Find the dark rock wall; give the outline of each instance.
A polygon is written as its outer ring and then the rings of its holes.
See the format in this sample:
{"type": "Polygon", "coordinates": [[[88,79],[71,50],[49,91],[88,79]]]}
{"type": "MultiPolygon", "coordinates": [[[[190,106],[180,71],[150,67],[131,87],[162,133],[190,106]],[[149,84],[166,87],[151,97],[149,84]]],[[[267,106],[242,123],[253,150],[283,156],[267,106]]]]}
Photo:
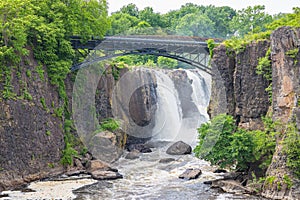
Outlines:
{"type": "MultiPolygon", "coordinates": [[[[56,88],[49,83],[46,72],[43,81],[35,70],[38,64],[34,61],[32,53],[29,56],[23,59],[23,64],[18,68],[12,69],[12,84],[14,93],[18,96],[13,100],[6,100],[0,95],[0,186],[0,190],[12,186],[45,177],[52,173],[59,173],[62,169],[59,163],[61,156],[61,152],[64,148],[64,144],[62,126],[62,120],[54,115],[54,109],[60,105],[58,94],[56,88]],[[25,87],[32,96],[32,100],[27,100],[20,98],[25,87]],[[46,107],[42,106],[41,99],[45,100],[46,107]],[[26,72],[31,71],[31,77],[26,76],[26,72]]],[[[0,85],[2,92],[3,86],[3,82],[0,85]]]]}
{"type": "MultiPolygon", "coordinates": [[[[284,125],[295,119],[299,131],[300,129],[299,123],[300,115],[300,109],[299,105],[300,93],[300,55],[299,53],[293,58],[287,54],[288,50],[300,49],[300,29],[294,29],[287,27],[282,27],[273,32],[271,36],[272,79],[273,81],[273,118],[282,122],[284,125]]],[[[300,185],[299,180],[293,180],[293,187],[289,189],[282,178],[287,175],[292,178],[293,176],[292,172],[286,167],[286,155],[284,155],[282,141],[284,137],[278,139],[275,153],[273,156],[272,162],[268,169],[266,176],[273,177],[275,178],[274,183],[270,184],[265,183],[263,194],[266,197],[274,199],[300,199],[300,185]],[[281,185],[281,189],[278,189],[279,182],[281,185]]]]}
{"type": "MultiPolygon", "coordinates": [[[[262,127],[261,116],[265,116],[268,111],[272,111],[273,116],[273,120],[280,120],[284,126],[292,120],[295,120],[300,131],[300,110],[299,106],[300,98],[300,54],[289,56],[288,51],[300,48],[300,29],[295,29],[288,27],[283,27],[274,31],[271,36],[271,41],[264,41],[254,42],[246,46],[246,48],[237,54],[229,51],[222,45],[218,46],[214,51],[214,56],[212,60],[213,82],[212,94],[209,113],[212,117],[221,113],[227,113],[233,115],[236,119],[239,126],[249,129],[259,129],[262,127]],[[269,84],[261,75],[257,75],[255,71],[259,58],[264,56],[269,47],[271,49],[272,71],[272,105],[268,100],[268,95],[265,89],[269,84]]],[[[266,182],[263,189],[263,196],[274,199],[300,199],[299,181],[293,179],[294,186],[289,190],[283,178],[286,175],[293,178],[293,173],[286,167],[286,157],[283,152],[282,137],[277,140],[276,151],[273,156],[272,162],[267,171],[266,176],[275,178],[274,182],[270,184],[266,182]],[[281,189],[277,188],[280,183],[281,189]]],[[[283,127],[282,133],[286,132],[283,127]]]]}
{"type": "Polygon", "coordinates": [[[258,58],[264,57],[269,47],[269,41],[261,41],[259,42],[249,44],[244,50],[237,54],[229,50],[223,45],[217,47],[214,52],[214,56],[212,60],[212,65],[213,77],[212,75],[213,84],[211,101],[209,111],[212,117],[221,113],[227,113],[235,117],[239,126],[249,129],[256,129],[262,127],[261,116],[265,116],[268,110],[269,105],[267,92],[265,90],[269,83],[264,79],[262,75],[257,75],[256,71],[256,67],[258,63],[258,58]]]}
{"type": "Polygon", "coordinates": [[[267,80],[261,75],[257,75],[256,70],[258,63],[258,58],[264,57],[270,45],[269,41],[261,41],[259,42],[251,43],[246,47],[244,51],[236,55],[236,66],[234,76],[234,86],[235,110],[235,116],[239,122],[239,126],[249,129],[258,129],[262,126],[261,121],[261,117],[266,115],[269,107],[268,93],[265,90],[269,84],[267,80]]]}

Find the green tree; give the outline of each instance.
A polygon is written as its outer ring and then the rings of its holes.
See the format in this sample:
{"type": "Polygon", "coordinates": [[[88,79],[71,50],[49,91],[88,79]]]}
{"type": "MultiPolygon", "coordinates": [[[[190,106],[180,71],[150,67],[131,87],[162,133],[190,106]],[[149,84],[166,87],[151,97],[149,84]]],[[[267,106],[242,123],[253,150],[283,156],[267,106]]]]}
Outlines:
{"type": "Polygon", "coordinates": [[[173,69],[178,65],[178,61],[173,59],[161,56],[160,55],[157,59],[157,61],[158,67],[162,68],[173,69]]]}
{"type": "Polygon", "coordinates": [[[293,7],[294,13],[284,14],[282,14],[276,17],[276,20],[275,20],[271,23],[267,25],[267,28],[270,30],[274,30],[279,27],[281,26],[285,26],[300,27],[300,7],[295,7],[294,9],[293,7]]]}
{"type": "Polygon", "coordinates": [[[231,31],[240,36],[242,36],[248,33],[256,33],[267,30],[266,29],[265,27],[268,23],[272,22],[272,16],[269,15],[264,12],[266,6],[259,5],[252,7],[250,6],[245,9],[238,11],[236,16],[234,16],[230,24],[231,31]]]}
{"type": "Polygon", "coordinates": [[[132,16],[126,13],[114,13],[110,18],[111,24],[111,28],[107,33],[107,35],[112,35],[123,34],[131,28],[137,26],[140,21],[137,17],[132,16]]]}
{"type": "Polygon", "coordinates": [[[233,33],[229,26],[230,22],[236,14],[236,11],[233,9],[227,6],[220,7],[216,7],[211,5],[205,8],[205,13],[203,14],[207,15],[210,20],[215,23],[214,26],[214,31],[212,35],[210,35],[210,37],[219,38],[226,38],[230,37],[233,33]]]}
{"type": "Polygon", "coordinates": [[[176,28],[176,32],[181,35],[194,36],[204,37],[208,37],[212,35],[214,30],[214,22],[213,22],[205,15],[197,13],[192,13],[184,16],[179,22],[179,23],[176,28]]]}
{"type": "Polygon", "coordinates": [[[182,7],[178,10],[173,10],[167,13],[162,16],[164,20],[169,31],[174,32],[176,31],[176,28],[179,23],[180,19],[184,17],[185,15],[195,13],[204,13],[204,6],[199,6],[195,4],[191,3],[187,3],[187,4],[180,6],[182,7]]]}
{"type": "Polygon", "coordinates": [[[131,3],[127,5],[122,7],[119,12],[128,14],[132,16],[137,17],[139,16],[139,11],[136,5],[132,3],[131,3]]]}
{"type": "Polygon", "coordinates": [[[229,167],[237,169],[247,170],[251,165],[256,164],[255,168],[259,168],[262,170],[266,170],[271,161],[275,149],[276,141],[276,129],[278,124],[273,122],[271,119],[266,117],[262,118],[264,125],[264,130],[249,131],[236,127],[235,122],[232,116],[222,114],[215,117],[209,122],[201,125],[202,126],[198,129],[199,135],[199,143],[194,150],[196,156],[209,161],[213,164],[217,164],[221,167],[229,167]]]}
{"type": "Polygon", "coordinates": [[[165,27],[165,23],[162,18],[160,14],[159,13],[155,13],[151,7],[147,7],[145,8],[139,12],[139,18],[141,21],[145,21],[149,23],[152,27],[160,27],[164,28],[165,27]]]}

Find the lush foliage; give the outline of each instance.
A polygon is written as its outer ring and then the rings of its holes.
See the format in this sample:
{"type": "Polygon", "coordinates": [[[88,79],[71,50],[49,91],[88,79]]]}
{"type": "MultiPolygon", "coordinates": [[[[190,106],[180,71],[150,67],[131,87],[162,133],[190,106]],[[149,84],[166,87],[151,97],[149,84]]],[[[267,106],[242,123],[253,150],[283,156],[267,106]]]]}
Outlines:
{"type": "Polygon", "coordinates": [[[299,131],[297,128],[296,124],[292,123],[290,123],[286,131],[286,135],[284,139],[284,151],[287,155],[287,165],[300,179],[300,136],[299,131]]]}
{"type": "MultiPolygon", "coordinates": [[[[275,15],[272,21],[269,15],[263,13],[264,7],[260,6],[254,6],[253,8],[249,7],[245,10],[239,11],[248,13],[250,18],[245,18],[245,20],[251,20],[247,26],[247,23],[242,26],[241,24],[244,20],[240,19],[240,22],[236,22],[235,26],[241,26],[241,29],[236,29],[235,32],[238,33],[236,36],[232,37],[224,42],[227,48],[233,49],[238,53],[239,51],[243,51],[247,44],[254,41],[269,39],[272,32],[277,28],[282,26],[286,26],[299,27],[300,25],[300,8],[294,8],[294,14],[287,14],[275,15]],[[261,18],[256,18],[251,15],[255,15],[256,12],[261,18]],[[243,27],[246,27],[247,31],[242,30],[243,27]],[[256,28],[252,25],[256,23],[256,28]],[[251,27],[251,29],[248,28],[251,27]]],[[[240,17],[246,14],[239,13],[241,16],[238,15],[234,17],[236,18],[240,17]]]]}
{"type": "Polygon", "coordinates": [[[235,122],[232,116],[222,114],[215,117],[209,122],[201,125],[202,126],[198,129],[199,135],[199,143],[194,150],[196,156],[209,161],[213,164],[217,164],[221,167],[230,167],[234,169],[240,169],[244,170],[248,169],[251,163],[257,162],[261,163],[260,167],[265,170],[270,163],[275,149],[275,136],[276,132],[274,123],[268,118],[263,118],[265,125],[265,131],[248,131],[236,127],[235,122]]]}
{"type": "Polygon", "coordinates": [[[238,11],[237,15],[233,17],[232,21],[230,23],[231,28],[235,34],[241,36],[245,35],[249,33],[258,33],[266,30],[265,26],[271,22],[272,22],[272,16],[269,15],[264,12],[265,7],[260,5],[259,5],[252,7],[250,6],[245,9],[238,11]]]}
{"type": "Polygon", "coordinates": [[[214,57],[213,56],[213,50],[216,46],[216,45],[213,39],[209,39],[205,42],[207,42],[207,45],[209,50],[210,58],[214,57]]]}
{"type": "Polygon", "coordinates": [[[119,124],[117,121],[111,118],[109,118],[104,120],[100,123],[101,129],[101,130],[105,130],[114,131],[118,129],[120,125],[119,124]]]}
{"type": "Polygon", "coordinates": [[[171,69],[176,67],[178,64],[177,60],[175,60],[173,59],[160,56],[157,59],[157,63],[158,67],[163,68],[171,68],[171,69]]]}
{"type": "MultiPolygon", "coordinates": [[[[81,0],[54,0],[50,1],[46,0],[8,0],[0,2],[0,81],[3,86],[2,97],[5,99],[15,99],[16,95],[11,84],[14,69],[19,78],[20,68],[24,67],[24,56],[28,55],[29,49],[33,51],[35,59],[40,63],[34,68],[39,76],[41,81],[45,81],[44,69],[46,69],[51,83],[57,86],[61,99],[61,107],[55,109],[55,113],[65,121],[64,126],[66,148],[63,152],[62,164],[71,164],[72,160],[72,156],[76,154],[73,148],[76,144],[72,132],[70,117],[68,109],[68,100],[66,95],[64,82],[75,57],[74,52],[69,41],[70,35],[79,35],[85,40],[93,36],[103,37],[110,26],[107,14],[107,9],[106,0],[91,0],[87,1],[81,0]]],[[[33,99],[24,86],[22,97],[17,97],[29,100],[33,99]]],[[[39,99],[41,107],[48,112],[49,111],[44,98],[39,99]]],[[[26,71],[27,76],[31,79],[31,71],[26,71]]],[[[25,85],[20,79],[20,85],[25,85]]]]}
{"type": "Polygon", "coordinates": [[[271,53],[271,49],[269,48],[266,53],[265,57],[259,58],[257,67],[256,68],[256,73],[263,76],[268,82],[269,80],[269,86],[265,89],[268,93],[269,97],[269,102],[272,103],[272,72],[271,59],[270,57],[271,53]]]}

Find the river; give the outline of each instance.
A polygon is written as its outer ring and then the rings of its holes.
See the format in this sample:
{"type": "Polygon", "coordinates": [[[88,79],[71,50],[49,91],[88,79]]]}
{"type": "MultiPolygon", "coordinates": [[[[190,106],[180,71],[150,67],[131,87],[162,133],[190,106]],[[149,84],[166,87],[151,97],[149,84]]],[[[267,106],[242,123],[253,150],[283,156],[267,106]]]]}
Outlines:
{"type": "Polygon", "coordinates": [[[190,155],[173,156],[165,153],[167,148],[171,144],[162,142],[155,142],[155,147],[152,153],[141,154],[140,158],[135,160],[130,160],[123,157],[113,164],[123,176],[123,179],[107,181],[97,181],[90,179],[85,179],[69,181],[46,181],[32,183],[27,187],[38,192],[31,192],[9,191],[2,193],[11,195],[3,200],[13,199],[24,200],[50,200],[55,199],[96,200],[177,200],[199,200],[246,199],[262,199],[256,196],[240,195],[235,195],[221,192],[220,190],[210,188],[210,185],[204,185],[204,181],[215,179],[219,177],[218,174],[212,173],[217,167],[210,166],[208,162],[202,160],[190,155]],[[199,179],[189,180],[179,179],[178,176],[189,168],[199,168],[203,171],[199,179]],[[173,158],[176,160],[169,163],[158,163],[161,158],[173,158]]]}

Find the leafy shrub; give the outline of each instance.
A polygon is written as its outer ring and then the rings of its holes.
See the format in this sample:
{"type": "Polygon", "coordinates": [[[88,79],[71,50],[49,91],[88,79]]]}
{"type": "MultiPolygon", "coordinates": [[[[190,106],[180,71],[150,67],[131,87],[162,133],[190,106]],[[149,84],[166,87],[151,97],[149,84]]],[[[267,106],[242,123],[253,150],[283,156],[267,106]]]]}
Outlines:
{"type": "Polygon", "coordinates": [[[119,123],[115,120],[111,118],[107,118],[109,119],[106,119],[100,123],[101,129],[104,130],[114,131],[118,129],[119,127],[119,123]]]}
{"type": "Polygon", "coordinates": [[[234,159],[231,153],[231,139],[232,135],[235,130],[235,123],[232,116],[225,115],[224,113],[213,118],[210,122],[202,124],[198,130],[199,134],[199,143],[194,150],[196,157],[202,158],[209,161],[213,164],[218,164],[222,167],[230,166],[234,164],[234,159]]]}
{"type": "Polygon", "coordinates": [[[196,156],[211,162],[213,164],[218,164],[221,168],[228,167],[244,170],[248,168],[250,164],[259,161],[261,162],[260,168],[265,170],[270,163],[272,156],[275,150],[275,136],[276,132],[274,123],[270,123],[270,118],[263,118],[265,125],[265,131],[249,131],[236,127],[235,122],[232,116],[222,114],[213,118],[210,122],[202,124],[198,130],[199,134],[199,143],[194,150],[196,156]]]}
{"type": "Polygon", "coordinates": [[[290,177],[289,176],[285,174],[283,177],[283,181],[287,186],[288,190],[289,189],[293,186],[293,183],[290,177]]]}
{"type": "Polygon", "coordinates": [[[296,65],[298,63],[297,56],[299,52],[299,48],[295,48],[295,49],[290,50],[286,52],[286,55],[293,59],[294,59],[294,65],[296,65]]]}
{"type": "Polygon", "coordinates": [[[299,131],[294,123],[290,123],[286,131],[286,136],[284,139],[284,151],[287,155],[287,165],[300,179],[300,136],[299,131]]]}
{"type": "Polygon", "coordinates": [[[72,147],[70,143],[66,143],[65,149],[62,151],[62,155],[63,154],[61,159],[61,163],[66,166],[67,165],[72,165],[73,161],[73,157],[76,156],[78,156],[78,152],[72,147]]]}
{"type": "Polygon", "coordinates": [[[213,56],[213,50],[216,46],[216,45],[213,39],[209,39],[205,42],[207,42],[207,45],[209,50],[210,58],[214,57],[213,56]]]}

